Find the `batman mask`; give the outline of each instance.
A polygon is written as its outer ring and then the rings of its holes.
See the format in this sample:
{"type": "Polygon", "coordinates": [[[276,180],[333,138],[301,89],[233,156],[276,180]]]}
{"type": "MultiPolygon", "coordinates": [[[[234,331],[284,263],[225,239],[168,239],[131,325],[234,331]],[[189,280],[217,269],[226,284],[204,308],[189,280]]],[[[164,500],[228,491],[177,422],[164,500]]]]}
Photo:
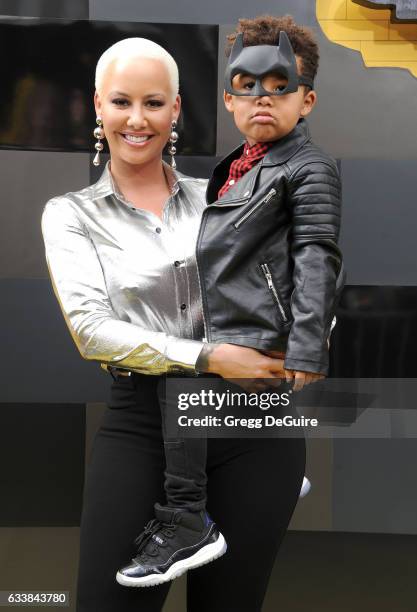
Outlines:
{"type": "Polygon", "coordinates": [[[298,75],[297,70],[296,57],[286,32],[280,31],[278,45],[267,45],[243,46],[243,33],[238,33],[232,48],[225,74],[225,91],[235,96],[246,96],[283,95],[297,91],[299,85],[306,85],[313,89],[313,80],[307,77],[298,75]]]}

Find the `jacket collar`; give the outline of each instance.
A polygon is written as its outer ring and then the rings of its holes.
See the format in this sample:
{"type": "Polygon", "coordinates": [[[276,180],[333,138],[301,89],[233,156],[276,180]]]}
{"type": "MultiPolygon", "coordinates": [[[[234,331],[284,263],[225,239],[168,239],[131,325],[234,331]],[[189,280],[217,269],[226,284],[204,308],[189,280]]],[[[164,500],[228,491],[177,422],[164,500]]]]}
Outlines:
{"type": "Polygon", "coordinates": [[[311,140],[310,132],[307,122],[304,118],[301,118],[291,132],[276,142],[267,153],[262,160],[261,165],[266,166],[281,164],[287,162],[307,141],[311,140]]]}
{"type": "MultiPolygon", "coordinates": [[[[298,122],[291,132],[281,139],[277,140],[262,159],[261,165],[272,165],[284,163],[290,159],[307,141],[311,140],[311,137],[307,121],[301,117],[298,122]]],[[[244,148],[244,142],[232,151],[219,162],[218,166],[228,163],[229,167],[231,162],[241,156],[244,148]]]]}
{"type": "Polygon", "coordinates": [[[291,132],[284,137],[276,141],[263,158],[263,159],[242,177],[235,186],[231,188],[220,198],[217,197],[218,191],[224,184],[228,177],[230,165],[232,161],[240,157],[243,150],[244,144],[242,144],[221,160],[214,170],[212,177],[209,182],[206,194],[206,199],[208,204],[218,201],[221,205],[235,202],[239,202],[252,196],[257,176],[262,167],[268,167],[285,163],[311,138],[307,122],[304,118],[301,118],[291,132]]]}

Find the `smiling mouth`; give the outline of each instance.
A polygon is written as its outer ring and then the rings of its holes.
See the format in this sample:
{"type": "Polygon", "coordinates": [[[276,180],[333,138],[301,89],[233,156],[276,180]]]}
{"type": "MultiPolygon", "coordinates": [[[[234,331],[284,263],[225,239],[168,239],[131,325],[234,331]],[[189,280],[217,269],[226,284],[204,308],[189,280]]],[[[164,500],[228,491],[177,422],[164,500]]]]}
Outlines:
{"type": "Polygon", "coordinates": [[[123,139],[131,143],[140,144],[142,144],[150,140],[153,136],[154,135],[133,136],[135,135],[127,134],[123,134],[122,132],[121,137],[122,135],[123,139]]]}

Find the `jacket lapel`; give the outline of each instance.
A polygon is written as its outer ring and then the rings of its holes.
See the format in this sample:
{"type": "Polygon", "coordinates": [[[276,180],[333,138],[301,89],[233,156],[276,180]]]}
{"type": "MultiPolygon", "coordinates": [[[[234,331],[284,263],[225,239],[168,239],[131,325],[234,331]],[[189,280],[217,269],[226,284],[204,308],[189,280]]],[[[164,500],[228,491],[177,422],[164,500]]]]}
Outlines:
{"type": "Polygon", "coordinates": [[[208,205],[222,206],[234,205],[242,205],[252,197],[258,175],[262,167],[268,167],[282,164],[289,160],[306,142],[311,139],[309,131],[308,125],[305,119],[301,118],[292,131],[285,137],[277,141],[274,146],[270,148],[264,158],[249,171],[220,198],[217,197],[218,191],[225,183],[229,175],[230,163],[241,156],[243,149],[243,144],[238,147],[219,162],[216,166],[208,185],[206,195],[206,200],[208,205]]]}

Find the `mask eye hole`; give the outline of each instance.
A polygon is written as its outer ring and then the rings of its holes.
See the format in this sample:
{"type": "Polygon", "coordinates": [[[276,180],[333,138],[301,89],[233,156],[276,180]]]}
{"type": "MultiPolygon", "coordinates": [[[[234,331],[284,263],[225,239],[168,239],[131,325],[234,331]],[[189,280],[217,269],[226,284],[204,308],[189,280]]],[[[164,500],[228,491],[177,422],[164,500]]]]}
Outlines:
{"type": "MultiPolygon", "coordinates": [[[[283,74],[276,72],[271,72],[262,77],[261,82],[262,87],[268,92],[272,94],[285,91],[288,85],[288,78],[283,74]]],[[[244,94],[249,94],[254,88],[256,86],[257,78],[253,75],[245,73],[237,73],[232,80],[232,86],[235,91],[244,94]]]]}
{"type": "Polygon", "coordinates": [[[275,73],[270,73],[264,76],[261,82],[264,89],[269,92],[274,93],[278,91],[283,91],[287,88],[288,84],[288,78],[282,74],[277,72],[273,72],[275,73]]]}
{"type": "Polygon", "coordinates": [[[232,85],[233,89],[237,91],[242,93],[249,92],[255,87],[256,82],[256,78],[251,75],[243,73],[239,73],[234,76],[232,80],[232,85]]]}

